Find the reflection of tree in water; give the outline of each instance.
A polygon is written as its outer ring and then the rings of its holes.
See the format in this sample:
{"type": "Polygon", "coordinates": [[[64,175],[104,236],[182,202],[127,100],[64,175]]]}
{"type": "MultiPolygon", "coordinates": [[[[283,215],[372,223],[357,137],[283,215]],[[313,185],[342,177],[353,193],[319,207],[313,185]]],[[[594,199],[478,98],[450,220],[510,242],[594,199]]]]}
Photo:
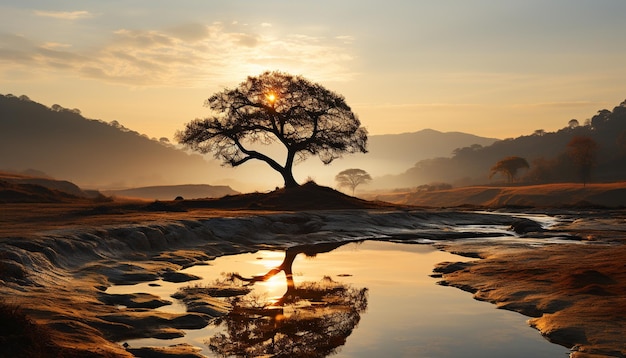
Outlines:
{"type": "Polygon", "coordinates": [[[360,314],[367,309],[367,288],[359,289],[334,281],[328,276],[318,282],[306,282],[296,286],[293,281],[292,272],[292,265],[296,256],[302,252],[311,257],[318,253],[330,251],[344,244],[305,245],[289,248],[282,264],[265,275],[246,278],[233,273],[230,279],[242,281],[247,285],[252,285],[256,282],[266,281],[283,270],[286,274],[287,292],[273,304],[263,302],[254,296],[239,296],[232,300],[233,308],[230,313],[220,318],[218,324],[224,323],[227,332],[215,335],[206,342],[213,352],[226,356],[232,355],[249,357],[256,356],[287,357],[324,357],[334,353],[342,346],[360,320],[360,314]]]}

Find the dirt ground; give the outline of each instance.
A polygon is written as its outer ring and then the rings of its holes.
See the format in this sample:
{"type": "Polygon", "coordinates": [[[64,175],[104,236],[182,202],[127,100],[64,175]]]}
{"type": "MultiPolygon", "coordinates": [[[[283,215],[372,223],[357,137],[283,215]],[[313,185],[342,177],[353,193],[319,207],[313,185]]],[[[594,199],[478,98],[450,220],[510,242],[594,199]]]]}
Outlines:
{"type": "MultiPolygon", "coordinates": [[[[581,243],[536,246],[525,244],[503,246],[493,241],[448,241],[438,245],[442,250],[483,258],[468,264],[441,263],[435,270],[445,285],[454,286],[472,293],[476,299],[492,302],[500,308],[516,311],[530,317],[529,322],[551,341],[572,349],[572,358],[626,357],[626,241],[626,211],[619,209],[563,209],[549,208],[541,211],[562,216],[561,224],[549,231],[583,239],[581,243]]],[[[183,329],[202,326],[203,320],[196,314],[177,316],[138,310],[132,320],[114,314],[98,298],[101,287],[107,283],[104,272],[113,277],[109,271],[118,268],[93,266],[76,271],[56,272],[41,278],[38,285],[31,287],[0,281],[4,304],[16,305],[38,324],[47,327],[55,344],[64,349],[63,356],[132,357],[131,353],[113,341],[132,335],[140,337],[181,335],[183,329]],[[160,329],[161,323],[171,328],[160,329]]],[[[17,237],[37,237],[43,233],[70,229],[88,231],[100,228],[152,222],[172,222],[210,218],[263,215],[280,211],[282,197],[271,199],[260,196],[251,196],[244,200],[240,197],[218,202],[189,201],[185,203],[167,202],[92,203],[87,201],[58,203],[3,204],[0,208],[0,246],[17,237]]],[[[229,243],[219,243],[208,254],[206,250],[177,250],[166,259],[148,260],[144,257],[124,257],[119,265],[133,265],[132,276],[144,281],[153,272],[179,268],[181,263],[188,264],[230,252],[229,243]]],[[[350,202],[332,203],[332,209],[406,210],[379,203],[350,202]]],[[[197,357],[193,347],[178,346],[163,352],[161,356],[197,357]]],[[[154,303],[151,297],[130,297],[139,307],[154,303]]],[[[285,243],[265,243],[265,247],[280,246],[285,243]]],[[[294,206],[283,210],[299,211],[302,207],[294,206]]],[[[546,233],[528,233],[537,237],[546,233]]]]}
{"type": "Polygon", "coordinates": [[[529,324],[539,330],[548,340],[572,349],[571,358],[626,357],[626,244],[626,212],[607,212],[587,219],[579,219],[555,229],[572,233],[586,239],[586,243],[547,245],[540,248],[521,245],[504,249],[498,245],[455,242],[444,246],[445,250],[479,256],[484,259],[460,266],[450,263],[442,263],[435,269],[442,274],[442,284],[454,286],[474,294],[474,298],[493,303],[499,308],[515,311],[530,317],[529,324]]]}

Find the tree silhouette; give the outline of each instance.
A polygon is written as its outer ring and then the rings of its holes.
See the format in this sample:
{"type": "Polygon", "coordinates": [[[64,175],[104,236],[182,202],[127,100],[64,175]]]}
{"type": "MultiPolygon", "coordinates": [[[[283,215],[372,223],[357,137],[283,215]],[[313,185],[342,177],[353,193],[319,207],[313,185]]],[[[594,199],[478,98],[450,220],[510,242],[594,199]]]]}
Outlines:
{"type": "Polygon", "coordinates": [[[330,91],[318,84],[311,82],[300,76],[294,76],[280,72],[266,72],[256,77],[249,77],[235,89],[226,89],[211,96],[205,103],[215,114],[207,119],[197,119],[186,124],[184,131],[177,132],[176,136],[179,142],[200,153],[213,153],[214,157],[227,165],[238,166],[252,159],[261,160],[282,175],[286,187],[298,186],[292,172],[294,162],[301,161],[312,155],[318,156],[323,163],[328,164],[345,153],[366,152],[367,133],[342,96],[330,91]],[[284,164],[254,149],[253,143],[266,145],[278,142],[286,148],[286,156],[284,164]]]}
{"type": "Polygon", "coordinates": [[[355,189],[358,185],[365,184],[373,179],[371,177],[365,170],[359,169],[346,169],[337,174],[335,178],[337,182],[339,187],[348,187],[352,189],[352,195],[354,195],[355,189]]]}
{"type": "Polygon", "coordinates": [[[567,152],[570,157],[578,168],[580,177],[584,186],[589,181],[592,169],[596,162],[597,143],[591,137],[585,136],[575,136],[567,145],[567,152]]]}
{"type": "Polygon", "coordinates": [[[503,159],[497,162],[490,170],[491,172],[489,177],[492,178],[495,174],[500,173],[506,177],[508,182],[511,183],[515,181],[516,176],[519,169],[525,168],[529,169],[529,165],[525,158],[515,156],[511,156],[503,159]]]}
{"type": "Polygon", "coordinates": [[[257,282],[268,280],[280,272],[285,271],[287,282],[287,292],[277,301],[271,305],[261,303],[255,298],[238,297],[232,300],[233,308],[231,312],[218,319],[217,323],[226,325],[226,333],[217,333],[206,342],[213,352],[226,356],[323,357],[336,352],[339,347],[343,345],[360,320],[360,314],[367,309],[367,288],[358,289],[338,283],[327,277],[318,282],[305,282],[296,287],[292,275],[292,267],[295,257],[301,253],[311,256],[333,250],[346,242],[314,245],[302,245],[287,249],[284,260],[281,264],[264,275],[246,278],[236,274],[231,275],[231,280],[241,280],[249,286],[257,282]]]}

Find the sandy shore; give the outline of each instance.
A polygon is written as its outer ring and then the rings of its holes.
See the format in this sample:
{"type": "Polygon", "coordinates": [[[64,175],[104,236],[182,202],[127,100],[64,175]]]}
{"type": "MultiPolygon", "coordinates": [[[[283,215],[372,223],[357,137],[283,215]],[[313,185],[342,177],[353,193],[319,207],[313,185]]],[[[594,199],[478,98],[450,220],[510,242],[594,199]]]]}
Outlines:
{"type": "MultiPolygon", "coordinates": [[[[443,283],[473,292],[475,298],[492,302],[502,308],[517,311],[530,317],[530,323],[551,341],[573,349],[572,357],[624,357],[626,353],[626,245],[626,215],[622,211],[562,212],[562,223],[546,232],[526,223],[519,231],[540,230],[526,235],[548,241],[557,236],[572,239],[572,244],[536,244],[536,240],[504,244],[495,240],[480,240],[478,232],[433,229],[433,223],[452,227],[456,225],[511,225],[519,220],[508,216],[447,210],[396,211],[392,210],[346,210],[281,213],[262,211],[191,210],[186,212],[111,212],[106,215],[96,213],[80,216],[78,208],[45,206],[34,215],[31,207],[19,207],[4,216],[0,244],[0,293],[5,304],[17,305],[30,317],[50,331],[54,341],[66,356],[109,357],[131,357],[132,353],[115,342],[142,337],[178,337],[186,330],[205,326],[211,318],[227,308],[214,307],[213,311],[201,313],[167,314],[150,309],[166,303],[148,295],[119,297],[108,295],[103,290],[111,284],[154,280],[220,255],[271,248],[282,249],[297,243],[312,243],[327,240],[349,240],[367,235],[409,241],[421,238],[436,240],[439,247],[448,251],[483,258],[470,264],[443,263],[437,268],[443,283]],[[120,312],[117,305],[123,305],[128,308],[120,312]]],[[[192,346],[178,346],[161,351],[160,356],[197,357],[192,346]]]]}

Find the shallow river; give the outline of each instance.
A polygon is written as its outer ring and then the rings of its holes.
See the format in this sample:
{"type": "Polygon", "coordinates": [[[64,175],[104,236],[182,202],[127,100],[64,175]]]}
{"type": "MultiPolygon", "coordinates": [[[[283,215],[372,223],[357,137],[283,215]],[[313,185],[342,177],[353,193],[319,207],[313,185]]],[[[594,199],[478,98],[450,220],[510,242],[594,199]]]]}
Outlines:
{"type": "MultiPolygon", "coordinates": [[[[288,324],[272,320],[275,331],[278,323],[284,324],[284,333],[272,333],[276,337],[314,337],[315,328],[309,328],[313,321],[327,325],[320,329],[334,332],[332,337],[322,338],[326,347],[331,340],[334,345],[329,351],[340,357],[564,357],[570,352],[565,348],[550,343],[526,323],[527,318],[517,313],[497,309],[491,304],[473,300],[470,294],[455,288],[436,285],[437,279],[429,276],[437,263],[445,261],[467,261],[467,258],[439,251],[429,245],[411,245],[372,241],[350,243],[328,252],[320,253],[313,258],[298,254],[292,263],[294,287],[298,288],[302,283],[328,281],[345,288],[354,288],[353,292],[365,293],[364,302],[356,309],[344,303],[332,312],[326,311],[319,321],[308,320],[308,333],[299,332],[292,336],[286,331],[288,324]]],[[[148,292],[174,301],[174,305],[164,306],[159,310],[184,313],[185,305],[168,297],[180,287],[199,284],[207,285],[223,277],[222,272],[237,272],[243,276],[263,275],[283,262],[286,253],[274,251],[260,251],[255,253],[220,257],[206,265],[187,268],[184,272],[201,276],[204,280],[178,284],[159,281],[129,286],[117,286],[109,288],[108,293],[127,293],[148,292]]],[[[207,340],[217,334],[225,333],[229,344],[246,345],[245,339],[239,337],[242,328],[226,320],[222,324],[209,326],[200,330],[188,330],[184,338],[169,340],[146,339],[127,341],[132,346],[166,346],[184,342],[203,349],[201,353],[209,357],[218,356],[209,349],[207,340]]],[[[282,272],[265,282],[255,283],[252,293],[266,300],[279,299],[287,290],[286,274],[282,272]]],[[[296,318],[297,307],[291,310],[291,321],[296,318]]],[[[268,329],[259,324],[256,332],[268,329]]],[[[316,344],[317,337],[306,344],[316,344]]],[[[290,314],[285,311],[288,323],[290,314]]]]}

